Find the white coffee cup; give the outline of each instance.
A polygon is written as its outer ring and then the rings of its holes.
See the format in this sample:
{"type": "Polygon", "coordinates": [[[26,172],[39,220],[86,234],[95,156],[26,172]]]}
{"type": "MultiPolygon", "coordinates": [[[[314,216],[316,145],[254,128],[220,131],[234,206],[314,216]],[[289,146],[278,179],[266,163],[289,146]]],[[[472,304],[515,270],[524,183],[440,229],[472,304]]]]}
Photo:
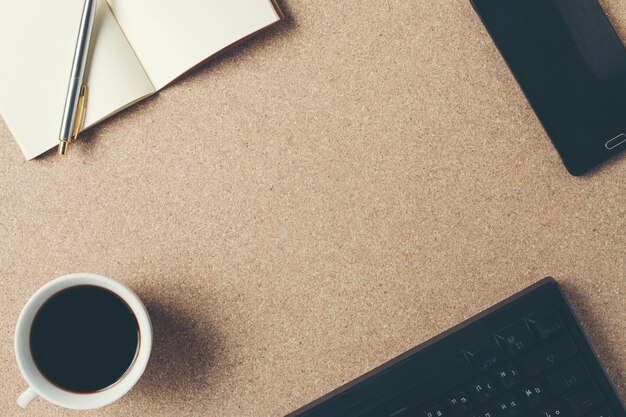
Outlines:
{"type": "Polygon", "coordinates": [[[43,286],[28,300],[21,313],[18,320],[15,335],[15,351],[19,368],[29,387],[17,400],[18,405],[25,408],[37,397],[41,397],[53,403],[66,408],[75,409],[93,409],[107,405],[117,400],[127,393],[138,381],[144,372],[150,357],[152,346],[152,327],[147,310],[136,294],[124,285],[110,278],[90,273],[75,273],[58,278],[43,286]],[[113,385],[103,390],[92,393],[77,393],[64,390],[51,383],[44,377],[35,364],[30,349],[30,330],[36,314],[43,304],[55,294],[64,289],[79,285],[92,285],[104,288],[114,293],[126,302],[136,317],[139,327],[140,337],[137,355],[130,369],[113,385]]]}

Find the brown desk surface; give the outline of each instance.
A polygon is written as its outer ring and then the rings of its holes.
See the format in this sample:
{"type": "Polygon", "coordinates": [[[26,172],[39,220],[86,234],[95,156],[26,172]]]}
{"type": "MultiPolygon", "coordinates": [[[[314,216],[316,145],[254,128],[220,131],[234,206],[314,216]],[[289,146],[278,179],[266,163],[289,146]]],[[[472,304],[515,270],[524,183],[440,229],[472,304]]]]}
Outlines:
{"type": "MultiPolygon", "coordinates": [[[[146,375],[128,396],[92,416],[281,416],[550,274],[559,279],[622,397],[626,397],[626,156],[580,179],[569,176],[467,0],[365,0],[359,1],[283,0],[287,22],[184,78],[154,97],[92,130],[66,160],[52,153],[26,163],[4,124],[0,124],[0,331],[0,416],[76,416],[38,399],[26,412],[18,409],[14,400],[25,386],[14,359],[12,340],[16,319],[27,298],[46,281],[69,272],[90,271],[114,277],[129,285],[146,301],[154,321],[157,342],[146,375]]],[[[626,40],[626,1],[606,0],[603,4],[626,40]]]]}

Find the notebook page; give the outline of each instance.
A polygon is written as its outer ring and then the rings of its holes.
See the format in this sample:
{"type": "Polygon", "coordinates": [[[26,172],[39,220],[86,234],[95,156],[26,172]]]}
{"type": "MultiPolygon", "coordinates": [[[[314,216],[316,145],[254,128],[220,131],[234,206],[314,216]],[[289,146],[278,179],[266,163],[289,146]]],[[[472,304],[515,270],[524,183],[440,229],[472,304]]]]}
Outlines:
{"type": "MultiPolygon", "coordinates": [[[[0,55],[2,59],[0,66],[0,113],[17,141],[26,158],[31,159],[57,145],[64,103],[84,0],[0,0],[0,55]]],[[[121,108],[155,91],[105,1],[99,1],[92,39],[92,48],[85,76],[89,91],[85,127],[89,127],[121,108]]]]}
{"type": "Polygon", "coordinates": [[[122,29],[155,87],[160,89],[199,63],[241,39],[280,20],[280,16],[271,0],[107,0],[122,29]]]}

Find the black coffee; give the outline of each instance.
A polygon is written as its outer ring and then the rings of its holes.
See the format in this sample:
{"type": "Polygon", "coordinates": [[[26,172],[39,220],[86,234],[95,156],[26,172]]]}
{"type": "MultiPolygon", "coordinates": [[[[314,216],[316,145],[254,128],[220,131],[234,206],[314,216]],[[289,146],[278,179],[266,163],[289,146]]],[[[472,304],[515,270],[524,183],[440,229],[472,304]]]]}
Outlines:
{"type": "Polygon", "coordinates": [[[113,292],[97,286],[83,285],[68,288],[53,295],[38,311],[33,322],[30,335],[30,346],[34,361],[41,372],[50,382],[66,390],[81,393],[94,392],[102,390],[117,382],[129,369],[133,363],[138,349],[140,335],[137,320],[127,304],[113,292]]]}

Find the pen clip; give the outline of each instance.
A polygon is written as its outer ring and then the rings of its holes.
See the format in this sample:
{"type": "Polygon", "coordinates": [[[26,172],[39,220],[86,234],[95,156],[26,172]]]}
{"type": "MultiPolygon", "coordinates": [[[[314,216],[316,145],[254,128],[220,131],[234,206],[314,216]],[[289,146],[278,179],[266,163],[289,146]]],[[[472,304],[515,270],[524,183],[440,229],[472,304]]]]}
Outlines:
{"type": "Polygon", "coordinates": [[[88,89],[87,85],[83,85],[80,91],[79,99],[77,105],[75,119],[71,136],[71,140],[77,139],[78,135],[82,129],[84,124],[86,111],[88,93],[88,89]]]}

